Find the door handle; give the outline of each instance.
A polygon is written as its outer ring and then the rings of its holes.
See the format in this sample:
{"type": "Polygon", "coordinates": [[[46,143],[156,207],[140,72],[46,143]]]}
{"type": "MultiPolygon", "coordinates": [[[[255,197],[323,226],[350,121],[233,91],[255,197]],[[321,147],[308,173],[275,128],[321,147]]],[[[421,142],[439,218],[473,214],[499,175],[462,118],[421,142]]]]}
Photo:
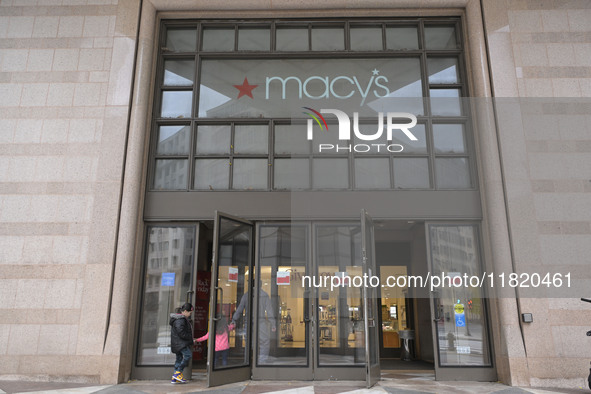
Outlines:
{"type": "Polygon", "coordinates": [[[304,292],[304,319],[303,319],[305,323],[309,323],[311,320],[309,314],[309,291],[307,290],[305,291],[304,292]]]}
{"type": "MultiPolygon", "coordinates": [[[[216,308],[217,306],[217,292],[220,291],[222,296],[222,301],[223,299],[223,289],[220,287],[216,287],[218,286],[214,287],[216,294],[216,308]]],[[[219,317],[216,316],[218,315],[214,313],[213,321],[217,321],[221,320],[221,313],[219,317]]]]}

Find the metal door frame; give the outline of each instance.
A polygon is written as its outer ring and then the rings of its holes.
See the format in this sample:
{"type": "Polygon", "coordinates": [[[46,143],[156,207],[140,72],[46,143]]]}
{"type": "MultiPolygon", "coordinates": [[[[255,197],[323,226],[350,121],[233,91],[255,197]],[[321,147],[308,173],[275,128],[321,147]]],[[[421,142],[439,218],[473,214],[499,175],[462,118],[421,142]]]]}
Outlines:
{"type": "MultiPolygon", "coordinates": [[[[378,317],[379,315],[377,301],[378,300],[376,288],[364,286],[363,291],[364,307],[365,342],[366,348],[366,386],[369,388],[376,384],[381,378],[379,350],[379,344],[378,317]],[[372,363],[375,359],[377,363],[372,363]]],[[[373,220],[366,210],[362,209],[360,214],[361,224],[361,238],[362,252],[363,272],[370,277],[379,273],[376,266],[375,245],[375,238],[374,233],[373,220]],[[368,240],[368,234],[370,245],[367,244],[368,240]]]]}
{"type": "MultiPolygon", "coordinates": [[[[250,226],[249,255],[249,272],[253,272],[253,239],[255,236],[255,226],[251,221],[215,210],[215,215],[213,244],[212,269],[210,297],[209,330],[210,336],[208,342],[207,369],[207,375],[208,387],[218,386],[224,384],[249,380],[251,376],[252,365],[250,352],[252,343],[250,326],[251,316],[250,311],[246,317],[250,320],[246,322],[247,332],[247,342],[244,346],[246,353],[247,365],[224,368],[225,369],[214,370],[215,350],[214,338],[215,314],[217,303],[218,276],[219,258],[219,235],[221,219],[223,218],[250,226]]],[[[248,304],[248,311],[252,310],[252,297],[249,297],[248,304]]],[[[248,281],[252,281],[252,274],[248,281]]],[[[248,290],[252,289],[251,283],[248,290]]]]}

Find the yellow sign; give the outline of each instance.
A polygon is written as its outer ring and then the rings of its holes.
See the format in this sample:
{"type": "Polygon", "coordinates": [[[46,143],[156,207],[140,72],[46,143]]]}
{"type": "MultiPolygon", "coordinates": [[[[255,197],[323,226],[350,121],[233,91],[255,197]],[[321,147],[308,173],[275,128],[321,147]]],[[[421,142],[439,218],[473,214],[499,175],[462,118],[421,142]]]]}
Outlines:
{"type": "Polygon", "coordinates": [[[464,312],[464,305],[459,303],[454,305],[454,310],[456,314],[463,314],[464,312]]]}

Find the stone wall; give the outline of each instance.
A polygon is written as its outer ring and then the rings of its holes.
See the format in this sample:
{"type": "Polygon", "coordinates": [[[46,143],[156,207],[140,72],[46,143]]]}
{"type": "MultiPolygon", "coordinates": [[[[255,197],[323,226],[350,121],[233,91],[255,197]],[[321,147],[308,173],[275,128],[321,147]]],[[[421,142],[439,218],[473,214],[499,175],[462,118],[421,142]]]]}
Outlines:
{"type": "MultiPolygon", "coordinates": [[[[591,3],[587,1],[488,0],[484,2],[494,93],[497,98],[497,113],[506,197],[514,263],[518,272],[570,271],[575,279],[590,280],[589,259],[591,252],[591,196],[591,47],[591,3]]],[[[583,387],[588,371],[591,343],[585,335],[591,323],[591,306],[575,298],[524,298],[520,302],[521,312],[533,312],[534,323],[522,324],[531,386],[583,387]]]]}
{"type": "Polygon", "coordinates": [[[0,372],[2,378],[56,378],[97,382],[111,379],[100,370],[108,363],[103,356],[107,329],[117,233],[137,21],[138,1],[96,0],[2,0],[0,5],[0,372]]]}

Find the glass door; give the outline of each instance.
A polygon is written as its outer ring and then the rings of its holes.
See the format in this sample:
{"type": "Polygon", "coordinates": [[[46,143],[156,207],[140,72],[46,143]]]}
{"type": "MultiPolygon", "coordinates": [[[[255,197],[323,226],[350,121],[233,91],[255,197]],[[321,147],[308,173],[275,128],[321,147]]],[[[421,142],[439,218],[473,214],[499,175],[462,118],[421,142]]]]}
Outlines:
{"type": "MultiPolygon", "coordinates": [[[[146,248],[144,254],[144,270],[142,282],[142,295],[140,315],[139,335],[132,375],[134,379],[168,379],[172,374],[176,356],[171,349],[171,327],[169,323],[171,315],[186,302],[194,303],[194,293],[193,288],[196,273],[194,269],[199,227],[195,225],[162,225],[149,225],[146,230],[146,248]]],[[[184,369],[184,376],[191,377],[191,364],[184,369]]]]}
{"type": "Polygon", "coordinates": [[[431,276],[444,278],[440,287],[431,293],[431,311],[434,327],[433,331],[435,351],[435,368],[436,380],[461,380],[496,381],[496,371],[492,363],[493,357],[491,353],[487,306],[484,290],[480,287],[471,285],[465,278],[482,277],[482,269],[478,228],[477,224],[456,223],[426,223],[426,235],[431,276]]]}
{"type": "MultiPolygon", "coordinates": [[[[367,388],[371,387],[380,380],[379,345],[378,317],[377,314],[378,309],[377,304],[377,288],[370,284],[363,287],[364,313],[365,338],[366,368],[366,376],[367,388]]],[[[372,219],[366,211],[362,208],[361,215],[361,245],[363,269],[363,274],[370,278],[377,274],[375,256],[374,231],[372,219]]]]}
{"type": "Polygon", "coordinates": [[[213,249],[212,284],[210,307],[209,334],[207,371],[208,375],[208,387],[251,379],[250,352],[251,335],[250,331],[251,313],[251,302],[250,291],[253,266],[252,262],[254,226],[251,222],[216,211],[215,220],[213,249]]]}
{"type": "Polygon", "coordinates": [[[314,360],[314,380],[364,380],[366,376],[366,354],[363,289],[355,283],[357,278],[363,277],[361,224],[357,222],[343,222],[313,223],[314,257],[314,316],[315,329],[313,334],[315,351],[314,360]]]}
{"type": "Polygon", "coordinates": [[[309,223],[286,222],[257,223],[257,277],[254,300],[255,316],[253,328],[254,352],[253,379],[312,380],[313,376],[311,336],[310,291],[302,285],[305,277],[310,273],[310,235],[311,227],[309,223]]]}

